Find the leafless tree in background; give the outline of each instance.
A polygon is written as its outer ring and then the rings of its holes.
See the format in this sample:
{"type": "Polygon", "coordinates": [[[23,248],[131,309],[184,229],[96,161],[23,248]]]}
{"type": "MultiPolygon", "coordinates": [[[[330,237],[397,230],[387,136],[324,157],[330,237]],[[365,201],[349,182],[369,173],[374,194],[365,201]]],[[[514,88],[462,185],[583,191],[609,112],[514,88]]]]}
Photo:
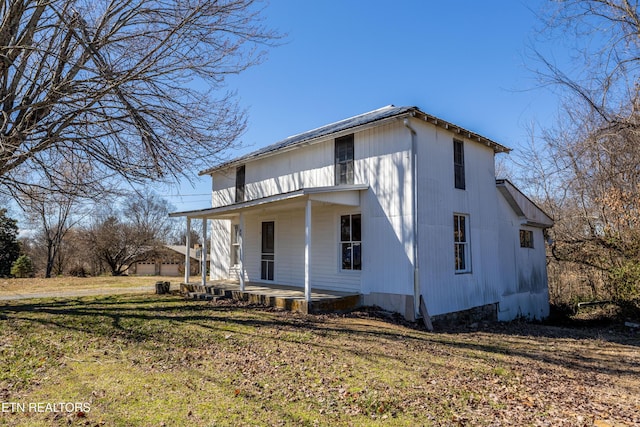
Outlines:
{"type": "MultiPolygon", "coordinates": [[[[538,187],[544,206],[555,218],[553,254],[557,264],[551,268],[551,280],[569,282],[578,270],[580,278],[591,290],[590,298],[609,297],[622,302],[640,298],[640,18],[637,0],[560,0],[551,2],[545,18],[544,37],[557,37],[559,43],[569,44],[573,55],[564,65],[553,62],[551,53],[536,51],[535,56],[541,66],[537,71],[544,84],[552,85],[563,100],[563,108],[556,127],[542,131],[543,144],[536,144],[528,154],[531,177],[538,176],[538,187]],[[594,285],[594,276],[603,278],[601,288],[594,285]]],[[[580,298],[586,295],[573,295],[580,298]]]]}
{"type": "MultiPolygon", "coordinates": [[[[61,252],[64,239],[78,217],[73,215],[77,199],[71,194],[59,194],[53,195],[49,193],[30,193],[23,197],[22,206],[29,221],[36,228],[37,232],[34,237],[33,243],[45,249],[44,263],[45,267],[44,278],[50,278],[54,272],[55,262],[59,261],[57,266],[61,267],[61,258],[65,255],[61,252]]],[[[60,267],[56,274],[61,274],[60,267]]]]}
{"type": "Polygon", "coordinates": [[[112,275],[117,276],[122,274],[135,263],[145,261],[153,258],[160,247],[166,243],[172,229],[172,219],[167,216],[171,209],[169,203],[152,192],[147,192],[136,197],[131,195],[124,203],[121,210],[112,209],[99,216],[88,228],[83,231],[88,248],[91,248],[91,256],[98,262],[107,266],[112,275]]]}
{"type": "Polygon", "coordinates": [[[78,170],[73,170],[58,164],[57,173],[65,179],[60,192],[43,191],[42,189],[51,187],[47,181],[41,181],[29,186],[22,187],[16,199],[24,214],[26,225],[34,232],[31,237],[30,244],[32,251],[31,255],[37,271],[41,269],[40,264],[44,264],[44,277],[49,278],[54,274],[62,274],[66,263],[65,259],[68,254],[64,251],[66,238],[71,229],[82,221],[88,212],[83,200],[76,195],[75,187],[83,185],[82,176],[78,174],[78,170]]]}
{"type": "Polygon", "coordinates": [[[93,195],[113,179],[124,179],[132,182],[175,177],[208,165],[235,142],[245,128],[245,116],[229,92],[222,92],[226,76],[240,72],[262,60],[264,51],[278,37],[262,25],[260,4],[254,0],[0,0],[0,193],[29,193],[38,182],[48,182],[43,191],[68,191],[71,187],[76,193],[93,195]],[[68,177],[57,167],[63,163],[62,171],[77,170],[81,184],[68,187],[68,177]]]}

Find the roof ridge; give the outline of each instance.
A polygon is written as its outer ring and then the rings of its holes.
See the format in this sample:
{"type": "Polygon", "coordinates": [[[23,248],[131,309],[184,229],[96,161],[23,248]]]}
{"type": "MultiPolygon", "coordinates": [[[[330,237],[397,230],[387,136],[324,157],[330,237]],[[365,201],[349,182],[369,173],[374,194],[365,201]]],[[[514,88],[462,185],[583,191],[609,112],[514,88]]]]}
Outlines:
{"type": "MultiPolygon", "coordinates": [[[[340,123],[349,121],[354,120],[360,117],[390,109],[395,108],[404,108],[402,107],[396,107],[393,103],[373,110],[363,113],[358,114],[350,117],[333,122],[327,123],[312,129],[306,130],[290,136],[286,137],[280,141],[275,144],[280,143],[292,138],[297,137],[304,134],[311,133],[320,129],[336,125],[340,123]]],[[[404,107],[407,108],[412,108],[410,107],[404,107]]]]}
{"type": "Polygon", "coordinates": [[[274,152],[286,147],[295,145],[305,141],[329,134],[345,130],[385,118],[404,113],[411,110],[417,110],[417,107],[398,107],[391,104],[386,106],[367,112],[334,122],[322,125],[313,129],[304,131],[290,136],[252,152],[199,172],[199,175],[203,175],[225,166],[239,161],[257,157],[270,152],[274,152]]]}

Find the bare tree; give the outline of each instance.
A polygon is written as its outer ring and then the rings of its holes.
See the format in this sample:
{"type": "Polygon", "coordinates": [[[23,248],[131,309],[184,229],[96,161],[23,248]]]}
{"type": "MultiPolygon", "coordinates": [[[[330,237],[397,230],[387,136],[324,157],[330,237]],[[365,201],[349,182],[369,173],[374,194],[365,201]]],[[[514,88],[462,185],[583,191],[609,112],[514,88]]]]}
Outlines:
{"type": "Polygon", "coordinates": [[[148,192],[127,198],[120,211],[114,210],[100,217],[86,232],[87,246],[91,248],[96,259],[107,265],[112,275],[117,276],[122,274],[135,263],[148,260],[154,257],[158,249],[167,241],[171,227],[170,219],[168,215],[171,208],[166,201],[153,193],[148,192]]]}
{"type": "Polygon", "coordinates": [[[237,106],[231,93],[223,92],[226,75],[237,73],[262,61],[264,50],[277,36],[261,24],[261,9],[255,0],[108,0],[0,0],[0,191],[12,193],[45,177],[52,190],[92,193],[113,178],[123,178],[133,182],[177,176],[208,164],[225,149],[232,145],[245,128],[245,115],[237,106]],[[62,162],[73,170],[81,171],[82,185],[66,186],[68,175],[60,173],[56,166],[62,162]]]}
{"type": "Polygon", "coordinates": [[[59,174],[65,177],[65,184],[61,192],[42,191],[42,189],[51,187],[50,183],[44,180],[33,185],[21,187],[16,200],[25,214],[26,218],[36,232],[32,240],[35,254],[43,253],[41,257],[35,257],[36,263],[41,258],[45,266],[44,277],[49,279],[53,274],[63,274],[65,254],[63,249],[66,235],[72,228],[84,219],[87,209],[83,207],[81,199],[75,194],[74,187],[82,184],[82,179],[64,164],[55,167],[59,174]]]}
{"type": "Polygon", "coordinates": [[[123,223],[117,216],[109,216],[96,222],[88,231],[86,237],[96,259],[106,264],[113,276],[117,276],[121,275],[133,264],[140,261],[144,261],[150,257],[155,244],[151,236],[144,234],[137,230],[129,224],[123,223]]]}
{"type": "Polygon", "coordinates": [[[538,50],[534,50],[535,59],[543,66],[536,70],[545,85],[552,84],[564,95],[568,105],[582,104],[579,114],[589,113],[602,125],[624,123],[635,114],[638,108],[640,61],[640,16],[638,10],[638,0],[557,0],[548,2],[545,6],[545,13],[542,17],[544,24],[543,36],[554,40],[557,44],[569,48],[572,54],[564,68],[546,54],[538,50]]]}
{"type": "Polygon", "coordinates": [[[169,217],[168,213],[176,209],[169,202],[152,191],[148,190],[144,190],[139,192],[133,193],[127,197],[123,204],[121,215],[124,220],[132,225],[141,232],[151,235],[160,243],[168,243],[175,219],[169,217]]]}
{"type": "MultiPolygon", "coordinates": [[[[552,3],[545,20],[545,34],[562,36],[562,43],[570,41],[572,48],[571,69],[563,69],[537,50],[536,57],[542,65],[539,74],[544,84],[552,84],[563,97],[563,108],[556,127],[547,129],[542,134],[542,144],[535,145],[532,158],[538,160],[527,164],[537,167],[535,175],[543,181],[538,187],[544,189],[544,203],[555,218],[553,253],[557,261],[590,269],[589,285],[595,298],[598,291],[591,281],[596,276],[604,277],[604,284],[600,289],[616,300],[632,300],[640,297],[640,150],[640,22],[637,0],[561,0],[552,3]]],[[[555,271],[566,272],[563,268],[555,271]]]]}
{"type": "MultiPolygon", "coordinates": [[[[186,228],[182,222],[179,226],[175,227],[170,239],[172,245],[185,245],[187,241],[187,237],[186,228]]],[[[198,245],[202,244],[202,237],[200,233],[192,228],[189,231],[189,240],[192,246],[197,244],[198,245]]]]}

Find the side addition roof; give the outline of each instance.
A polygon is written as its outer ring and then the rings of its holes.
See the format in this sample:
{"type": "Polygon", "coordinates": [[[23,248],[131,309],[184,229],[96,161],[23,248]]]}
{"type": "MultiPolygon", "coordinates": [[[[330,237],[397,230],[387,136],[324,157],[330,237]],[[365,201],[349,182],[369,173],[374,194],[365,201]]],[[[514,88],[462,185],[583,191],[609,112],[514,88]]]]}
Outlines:
{"type": "Polygon", "coordinates": [[[509,181],[505,179],[497,179],[496,184],[497,188],[509,205],[517,215],[525,221],[524,224],[541,228],[551,228],[554,224],[553,219],[540,208],[509,181]]]}
{"type": "Polygon", "coordinates": [[[423,112],[417,107],[398,107],[391,105],[333,123],[289,137],[281,141],[240,157],[199,172],[199,176],[209,174],[217,170],[270,155],[276,152],[312,142],[312,141],[325,136],[351,130],[385,120],[406,117],[416,117],[483,144],[492,147],[495,152],[509,152],[510,149],[494,141],[449,122],[423,112]]]}

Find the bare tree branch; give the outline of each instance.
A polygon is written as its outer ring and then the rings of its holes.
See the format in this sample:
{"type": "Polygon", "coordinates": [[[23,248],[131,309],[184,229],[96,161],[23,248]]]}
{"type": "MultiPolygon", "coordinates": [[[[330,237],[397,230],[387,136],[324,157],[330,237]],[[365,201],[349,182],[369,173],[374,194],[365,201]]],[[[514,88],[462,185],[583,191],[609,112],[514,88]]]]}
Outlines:
{"type": "Polygon", "coordinates": [[[137,183],[150,179],[162,179],[190,174],[195,169],[204,168],[236,143],[246,126],[245,113],[239,109],[232,93],[224,92],[225,78],[261,62],[265,51],[279,36],[262,25],[260,5],[257,0],[113,0],[102,2],[86,0],[0,0],[0,192],[15,193],[17,188],[47,177],[58,189],[65,188],[64,177],[51,171],[61,160],[69,167],[81,169],[85,185],[75,188],[86,193],[102,189],[98,184],[106,179],[121,178],[137,183]]]}
{"type": "Polygon", "coordinates": [[[567,276],[578,270],[584,273],[585,269],[604,279],[604,286],[610,298],[630,301],[640,297],[640,20],[637,0],[559,0],[547,2],[549,7],[544,18],[544,35],[572,48],[572,56],[562,66],[553,60],[549,52],[534,51],[534,60],[542,66],[537,75],[543,84],[554,86],[563,97],[564,104],[556,127],[547,129],[535,145],[534,165],[537,169],[529,171],[545,181],[541,186],[552,190],[544,194],[543,206],[552,210],[556,223],[550,233],[553,240],[552,253],[556,263],[550,270],[566,277],[550,277],[553,283],[574,283],[567,276]],[[561,264],[568,265],[571,269],[562,268],[561,264]]]}

